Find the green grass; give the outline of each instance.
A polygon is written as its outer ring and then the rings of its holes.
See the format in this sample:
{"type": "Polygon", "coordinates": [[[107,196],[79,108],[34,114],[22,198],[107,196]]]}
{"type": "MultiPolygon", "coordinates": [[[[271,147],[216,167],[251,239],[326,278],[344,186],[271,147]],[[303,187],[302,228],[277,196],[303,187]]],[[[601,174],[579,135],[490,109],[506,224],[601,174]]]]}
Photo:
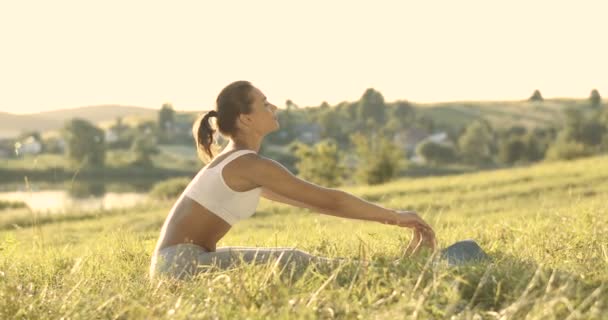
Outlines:
{"type": "Polygon", "coordinates": [[[24,208],[28,206],[23,202],[21,201],[12,201],[0,200],[0,210],[9,209],[24,208]]]}
{"type": "Polygon", "coordinates": [[[410,237],[409,230],[380,224],[325,216],[262,200],[255,216],[236,225],[217,246],[294,246],[317,255],[372,259],[375,263],[365,270],[351,263],[335,269],[310,267],[298,274],[280,273],[271,265],[245,266],[232,270],[203,274],[193,281],[180,283],[150,283],[147,278],[149,259],[163,221],[172,203],[97,213],[68,213],[53,217],[42,217],[26,212],[0,221],[0,318],[144,319],[155,318],[188,319],[295,319],[337,318],[350,319],[399,319],[403,318],[506,319],[605,319],[608,311],[608,159],[604,156],[573,161],[544,164],[531,167],[434,178],[403,179],[375,187],[360,186],[344,189],[366,199],[393,208],[416,209],[435,227],[441,247],[466,238],[476,239],[494,261],[456,268],[427,264],[427,256],[390,262],[399,257],[410,237]]]}

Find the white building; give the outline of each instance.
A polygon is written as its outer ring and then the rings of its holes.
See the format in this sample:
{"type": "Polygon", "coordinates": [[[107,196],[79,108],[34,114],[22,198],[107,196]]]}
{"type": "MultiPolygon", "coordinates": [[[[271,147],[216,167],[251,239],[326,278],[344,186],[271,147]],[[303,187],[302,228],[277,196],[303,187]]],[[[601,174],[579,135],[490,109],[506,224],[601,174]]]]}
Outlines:
{"type": "Polygon", "coordinates": [[[20,154],[39,154],[42,150],[42,144],[37,140],[33,137],[31,136],[21,142],[18,142],[15,147],[16,147],[17,152],[20,154]]]}

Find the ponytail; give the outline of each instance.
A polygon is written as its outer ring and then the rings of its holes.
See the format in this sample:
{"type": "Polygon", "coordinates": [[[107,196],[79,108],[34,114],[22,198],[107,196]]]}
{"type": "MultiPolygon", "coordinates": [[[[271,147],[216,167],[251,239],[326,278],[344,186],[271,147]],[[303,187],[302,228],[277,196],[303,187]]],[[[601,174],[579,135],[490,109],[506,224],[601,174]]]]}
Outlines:
{"type": "Polygon", "coordinates": [[[193,126],[192,131],[196,144],[199,156],[204,157],[205,154],[210,160],[213,158],[213,154],[211,150],[211,146],[213,143],[213,135],[216,131],[211,128],[209,121],[210,117],[218,117],[218,113],[214,110],[211,110],[196,120],[193,126]]]}
{"type": "Polygon", "coordinates": [[[214,145],[213,136],[216,130],[211,127],[209,120],[210,117],[216,117],[216,129],[224,136],[234,137],[237,132],[237,119],[240,114],[250,114],[252,110],[253,98],[250,93],[254,88],[250,82],[241,80],[232,83],[222,89],[217,98],[215,107],[210,111],[199,117],[194,123],[192,128],[192,132],[196,145],[199,158],[205,163],[207,158],[210,162],[213,157],[212,149],[220,149],[218,145],[214,145]],[[220,120],[219,115],[220,111],[222,115],[220,120]]]}

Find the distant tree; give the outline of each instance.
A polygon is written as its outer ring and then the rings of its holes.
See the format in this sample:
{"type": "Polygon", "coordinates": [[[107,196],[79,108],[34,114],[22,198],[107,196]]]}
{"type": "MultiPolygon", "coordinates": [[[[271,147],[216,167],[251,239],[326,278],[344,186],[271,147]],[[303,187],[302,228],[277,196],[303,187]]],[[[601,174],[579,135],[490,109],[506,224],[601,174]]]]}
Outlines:
{"type": "Polygon", "coordinates": [[[106,140],[107,147],[110,149],[114,148],[127,149],[131,146],[133,139],[134,133],[129,126],[124,124],[122,117],[117,117],[114,123],[110,126],[109,130],[111,130],[115,135],[116,133],[117,139],[111,142],[106,140]]]}
{"type": "Polygon", "coordinates": [[[123,134],[127,131],[128,131],[129,127],[123,123],[123,121],[122,117],[117,117],[115,120],[114,124],[111,126],[110,125],[110,129],[114,131],[117,135],[121,136],[123,134]]]}
{"type": "Polygon", "coordinates": [[[564,125],[558,133],[556,138],[546,152],[546,159],[551,160],[561,159],[568,160],[580,157],[588,156],[601,151],[605,148],[605,138],[608,133],[608,129],[603,123],[598,111],[591,116],[587,116],[579,109],[570,108],[565,110],[565,118],[564,125]]]}
{"type": "Polygon", "coordinates": [[[298,160],[296,164],[298,171],[298,175],[311,182],[328,187],[333,187],[342,185],[346,170],[342,163],[342,156],[335,142],[331,139],[325,139],[311,147],[302,143],[297,144],[295,150],[298,160]]]}
{"type": "Polygon", "coordinates": [[[542,101],[544,100],[539,90],[535,90],[532,95],[529,99],[529,101],[542,101]]]}
{"type": "Polygon", "coordinates": [[[406,162],[405,157],[402,150],[385,137],[381,136],[374,140],[374,137],[370,138],[359,133],[355,133],[351,138],[358,159],[357,168],[355,172],[355,180],[359,183],[372,185],[386,182],[397,176],[400,170],[406,162]]]}
{"type": "Polygon", "coordinates": [[[171,136],[175,123],[175,112],[172,105],[169,103],[164,103],[161,108],[158,114],[158,126],[160,137],[162,142],[167,142],[171,140],[171,136]]]}
{"type": "Polygon", "coordinates": [[[547,140],[543,141],[543,137],[538,135],[533,132],[530,132],[523,136],[523,141],[526,147],[525,159],[530,162],[534,162],[542,160],[548,147],[549,143],[547,140]]]}
{"type": "Polygon", "coordinates": [[[81,164],[84,166],[104,166],[105,160],[105,151],[104,132],[102,130],[86,120],[76,118],[67,122],[63,130],[64,138],[66,142],[68,151],[67,154],[68,158],[76,164],[81,164]]]}
{"type": "Polygon", "coordinates": [[[505,140],[501,141],[499,147],[498,158],[500,162],[507,164],[513,164],[519,161],[527,160],[527,147],[524,141],[521,137],[510,137],[505,140]]]}
{"type": "Polygon", "coordinates": [[[527,130],[526,127],[520,126],[521,125],[516,125],[514,126],[513,126],[508,129],[507,130],[507,135],[508,137],[513,136],[518,136],[526,134],[527,130]]]}
{"type": "Polygon", "coordinates": [[[133,155],[134,159],[132,163],[133,165],[147,167],[153,167],[152,156],[158,154],[159,150],[153,137],[144,135],[140,135],[134,139],[131,147],[131,151],[133,155]]]}
{"type": "Polygon", "coordinates": [[[448,163],[455,160],[456,156],[454,148],[450,146],[435,143],[431,141],[427,141],[420,144],[416,147],[416,154],[432,164],[441,164],[448,163]]]}
{"type": "Polygon", "coordinates": [[[418,126],[422,128],[428,132],[432,132],[435,131],[436,125],[434,121],[430,116],[422,114],[417,114],[415,118],[415,122],[418,126]]]}
{"type": "Polygon", "coordinates": [[[603,137],[607,130],[605,126],[601,123],[599,119],[589,119],[585,121],[583,125],[580,129],[580,133],[579,141],[586,145],[591,146],[597,146],[601,144],[603,137]]]}
{"type": "Polygon", "coordinates": [[[491,162],[493,145],[494,142],[492,129],[487,122],[475,121],[468,126],[467,126],[463,134],[459,137],[458,141],[459,151],[462,158],[466,163],[477,165],[483,165],[491,162]]]}
{"type": "Polygon", "coordinates": [[[597,117],[586,118],[581,110],[570,108],[565,110],[565,125],[560,134],[561,142],[570,141],[578,142],[588,146],[598,146],[602,141],[603,136],[606,131],[606,127],[602,122],[601,118],[597,117]]]}
{"type": "Polygon", "coordinates": [[[414,109],[411,104],[407,101],[398,101],[394,103],[394,104],[390,109],[390,116],[393,117],[400,119],[401,121],[408,122],[412,120],[415,112],[414,109]]]}
{"type": "Polygon", "coordinates": [[[360,122],[369,130],[376,126],[384,123],[386,116],[386,107],[384,99],[381,93],[371,88],[370,88],[365,91],[363,95],[360,99],[358,103],[357,109],[358,111],[357,115],[360,122]]]}
{"type": "Polygon", "coordinates": [[[359,122],[358,113],[358,102],[353,102],[355,103],[347,103],[343,106],[344,110],[348,117],[351,123],[357,123],[359,122]]]}
{"type": "Polygon", "coordinates": [[[593,107],[597,107],[601,106],[601,97],[597,89],[593,89],[591,92],[590,97],[590,102],[593,107]]]}
{"type": "Polygon", "coordinates": [[[318,122],[321,127],[321,138],[331,138],[338,139],[342,134],[342,130],[343,122],[340,118],[340,114],[336,111],[331,109],[327,109],[319,114],[318,122]]]}
{"type": "Polygon", "coordinates": [[[286,100],[285,104],[287,109],[291,110],[292,109],[297,109],[300,107],[291,100],[289,99],[287,100],[286,100]]]}
{"type": "Polygon", "coordinates": [[[406,128],[415,121],[415,112],[413,108],[409,102],[405,101],[398,101],[388,108],[388,118],[385,125],[388,130],[391,136],[395,134],[399,130],[406,128]]]}

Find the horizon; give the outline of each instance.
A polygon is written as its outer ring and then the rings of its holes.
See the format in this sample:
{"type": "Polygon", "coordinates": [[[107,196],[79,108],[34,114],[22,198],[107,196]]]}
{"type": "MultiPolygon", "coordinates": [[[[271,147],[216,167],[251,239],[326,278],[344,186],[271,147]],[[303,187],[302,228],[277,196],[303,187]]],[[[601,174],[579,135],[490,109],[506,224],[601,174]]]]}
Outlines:
{"type": "MultiPolygon", "coordinates": [[[[86,105],[75,107],[61,108],[36,112],[30,113],[22,113],[4,112],[6,113],[16,115],[27,116],[39,114],[47,112],[60,112],[80,109],[89,108],[93,108],[103,106],[130,107],[147,109],[152,110],[160,110],[161,106],[155,107],[141,106],[121,104],[114,104],[104,103],[106,104],[90,105],[86,105]]],[[[393,103],[399,101],[406,101],[414,105],[427,105],[459,103],[477,103],[500,102],[512,103],[521,102],[526,102],[528,99],[498,100],[455,100],[447,101],[425,102],[419,102],[402,99],[397,99],[399,100],[385,101],[388,103],[393,103]]],[[[543,95],[543,101],[564,100],[587,100],[589,97],[546,97],[543,95]]],[[[209,110],[185,109],[181,109],[173,107],[176,112],[205,112],[209,110]]],[[[305,105],[307,106],[298,105],[299,108],[315,108],[320,106],[322,102],[316,105],[305,105]]],[[[344,100],[334,104],[330,104],[331,107],[334,107],[340,103],[346,102],[351,103],[359,100],[344,100]]],[[[277,105],[280,109],[284,108],[284,105],[277,105]]],[[[0,113],[4,113],[1,110],[0,113]]]]}
{"type": "Polygon", "coordinates": [[[24,2],[0,3],[0,31],[6,48],[0,61],[1,112],[22,115],[100,105],[118,105],[157,109],[167,101],[178,111],[191,112],[212,109],[219,90],[234,80],[247,79],[264,92],[272,103],[282,107],[288,98],[301,107],[317,106],[324,102],[334,105],[358,100],[368,87],[381,92],[386,101],[406,100],[416,104],[488,101],[522,101],[538,89],[546,99],[584,99],[596,88],[600,94],[608,92],[608,64],[604,63],[608,48],[600,43],[608,3],[592,0],[569,3],[512,1],[507,4],[470,0],[456,3],[376,2],[357,3],[312,1],[305,4],[270,1],[262,4],[245,2],[204,4],[200,3],[159,4],[141,1],[89,4],[60,1],[51,3],[37,2],[35,8],[24,2]]]}

